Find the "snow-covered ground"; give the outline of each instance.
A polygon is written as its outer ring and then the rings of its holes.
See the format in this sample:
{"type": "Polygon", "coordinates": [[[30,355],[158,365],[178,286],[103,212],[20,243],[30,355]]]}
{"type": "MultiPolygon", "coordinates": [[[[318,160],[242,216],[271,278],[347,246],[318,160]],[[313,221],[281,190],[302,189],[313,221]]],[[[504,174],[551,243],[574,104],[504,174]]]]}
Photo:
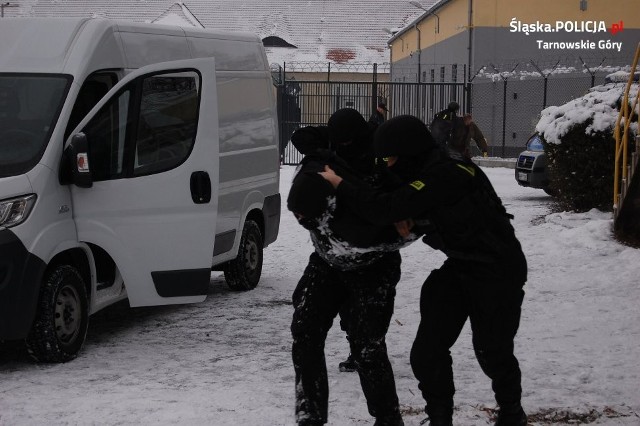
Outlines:
{"type": "MultiPolygon", "coordinates": [[[[124,304],[106,309],[92,318],[87,343],[79,358],[64,365],[40,365],[32,363],[14,344],[0,344],[0,425],[293,425],[294,381],[289,327],[292,311],[290,296],[313,248],[308,235],[284,209],[278,241],[266,249],[262,281],[254,291],[239,293],[228,290],[220,273],[212,273],[209,297],[203,304],[130,309],[124,304]]],[[[514,225],[528,258],[530,272],[515,349],[523,372],[524,404],[533,424],[584,423],[607,425],[640,425],[640,250],[625,247],[611,239],[611,214],[594,211],[582,214],[550,212],[552,199],[539,190],[518,187],[511,168],[485,168],[510,213],[515,215],[514,225]]],[[[418,242],[403,251],[403,276],[398,288],[395,313],[387,339],[406,426],[417,425],[424,417],[422,400],[409,365],[409,352],[419,319],[419,290],[429,271],[442,263],[444,256],[418,242]]],[[[489,425],[494,403],[489,381],[482,373],[474,357],[468,325],[452,350],[457,389],[455,425],[489,425]]],[[[356,373],[339,373],[337,365],[348,353],[347,343],[336,322],[326,344],[330,386],[330,425],[372,425],[356,373]]],[[[281,193],[285,201],[294,168],[282,167],[281,193]]]]}

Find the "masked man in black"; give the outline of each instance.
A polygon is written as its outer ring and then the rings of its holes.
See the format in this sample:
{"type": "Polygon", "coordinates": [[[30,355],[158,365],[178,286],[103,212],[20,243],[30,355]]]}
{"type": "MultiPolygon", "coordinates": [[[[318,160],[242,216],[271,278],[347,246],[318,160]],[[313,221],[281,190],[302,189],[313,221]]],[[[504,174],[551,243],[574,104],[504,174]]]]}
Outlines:
{"type": "Polygon", "coordinates": [[[470,319],[475,354],[483,371],[491,379],[495,397],[500,409],[496,426],[526,426],[527,418],[521,404],[521,372],[514,354],[514,338],[518,330],[527,271],[526,260],[507,213],[485,174],[475,164],[450,158],[444,150],[438,147],[425,125],[417,117],[401,116],[389,120],[377,129],[374,144],[376,155],[386,158],[389,167],[405,184],[390,192],[367,190],[328,169],[320,174],[336,188],[337,202],[345,204],[363,218],[382,225],[412,218],[417,227],[426,219],[435,230],[422,239],[431,246],[444,252],[448,258],[440,268],[431,272],[423,286],[420,301],[421,321],[411,352],[411,364],[426,403],[426,410],[432,426],[452,425],[454,386],[450,349],[457,339],[466,320],[470,319]]]}
{"type": "Polygon", "coordinates": [[[299,425],[319,425],[327,423],[328,403],[328,386],[324,347],[326,336],[338,312],[346,307],[348,312],[347,329],[351,351],[366,399],[370,414],[376,418],[375,425],[403,426],[392,368],[386,350],[385,337],[392,316],[396,285],[400,278],[400,248],[417,238],[414,233],[405,238],[400,236],[393,225],[375,226],[355,216],[340,203],[336,203],[334,189],[318,173],[327,165],[334,167],[353,181],[364,186],[367,179],[370,183],[374,167],[372,149],[371,131],[360,114],[351,108],[337,111],[330,119],[327,128],[315,127],[302,129],[291,139],[295,147],[305,155],[292,184],[287,203],[301,225],[308,229],[315,249],[293,295],[294,314],[291,328],[293,337],[292,354],[296,378],[296,417],[299,425]]]}

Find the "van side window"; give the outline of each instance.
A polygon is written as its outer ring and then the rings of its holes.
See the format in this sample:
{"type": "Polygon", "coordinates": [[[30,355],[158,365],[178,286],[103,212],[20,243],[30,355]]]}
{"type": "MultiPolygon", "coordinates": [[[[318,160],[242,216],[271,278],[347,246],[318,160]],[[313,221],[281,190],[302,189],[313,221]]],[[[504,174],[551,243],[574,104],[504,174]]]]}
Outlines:
{"type": "Polygon", "coordinates": [[[69,135],[86,115],[97,103],[115,84],[117,80],[117,76],[113,73],[103,73],[93,74],[86,79],[79,92],[68,122],[64,137],[65,141],[69,135]]]}
{"type": "Polygon", "coordinates": [[[187,159],[193,147],[195,140],[197,125],[199,101],[200,77],[196,72],[181,72],[183,73],[161,74],[148,77],[143,80],[137,126],[133,175],[137,176],[161,172],[178,166],[187,159]]]}
{"type": "Polygon", "coordinates": [[[89,165],[93,180],[98,181],[159,173],[177,167],[187,159],[195,141],[199,106],[200,76],[195,72],[156,74],[133,82],[125,87],[102,107],[83,129],[87,137],[89,149],[89,165]]]}
{"type": "Polygon", "coordinates": [[[131,95],[130,91],[126,90],[105,104],[101,109],[88,123],[83,130],[87,137],[89,149],[89,164],[93,180],[98,181],[121,178],[124,172],[125,142],[127,127],[127,119],[131,95]]]}

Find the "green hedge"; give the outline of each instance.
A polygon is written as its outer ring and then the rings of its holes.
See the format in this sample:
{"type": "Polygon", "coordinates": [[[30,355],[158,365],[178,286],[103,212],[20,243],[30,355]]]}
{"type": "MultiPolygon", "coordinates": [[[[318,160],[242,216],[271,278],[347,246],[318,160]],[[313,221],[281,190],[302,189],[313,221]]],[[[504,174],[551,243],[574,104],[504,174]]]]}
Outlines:
{"type": "Polygon", "coordinates": [[[561,208],[580,212],[595,208],[605,211],[611,211],[613,202],[613,184],[615,140],[611,131],[599,132],[589,135],[585,134],[586,128],[592,123],[588,121],[574,125],[567,134],[562,137],[560,144],[547,143],[543,138],[544,149],[548,159],[548,165],[551,183],[550,189],[556,196],[561,208]]]}

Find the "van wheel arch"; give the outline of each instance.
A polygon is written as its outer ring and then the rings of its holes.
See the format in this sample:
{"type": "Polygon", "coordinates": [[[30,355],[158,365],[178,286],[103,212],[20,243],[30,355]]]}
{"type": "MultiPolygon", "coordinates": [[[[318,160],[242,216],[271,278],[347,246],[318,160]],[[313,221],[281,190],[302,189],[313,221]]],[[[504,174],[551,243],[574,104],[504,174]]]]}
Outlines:
{"type": "Polygon", "coordinates": [[[261,210],[256,209],[252,209],[247,215],[246,220],[245,218],[245,223],[250,220],[254,221],[258,226],[264,243],[264,237],[265,229],[264,216],[261,210]]]}
{"type": "Polygon", "coordinates": [[[68,265],[76,268],[84,282],[87,294],[90,299],[91,292],[91,270],[89,258],[84,250],[80,248],[73,248],[57,254],[49,263],[45,276],[46,277],[51,270],[62,265],[68,265]]]}
{"type": "Polygon", "coordinates": [[[250,290],[256,287],[260,279],[262,269],[264,241],[264,232],[256,221],[249,215],[245,221],[241,236],[237,257],[225,264],[223,269],[226,282],[230,289],[240,291],[245,291],[250,290]]]}

